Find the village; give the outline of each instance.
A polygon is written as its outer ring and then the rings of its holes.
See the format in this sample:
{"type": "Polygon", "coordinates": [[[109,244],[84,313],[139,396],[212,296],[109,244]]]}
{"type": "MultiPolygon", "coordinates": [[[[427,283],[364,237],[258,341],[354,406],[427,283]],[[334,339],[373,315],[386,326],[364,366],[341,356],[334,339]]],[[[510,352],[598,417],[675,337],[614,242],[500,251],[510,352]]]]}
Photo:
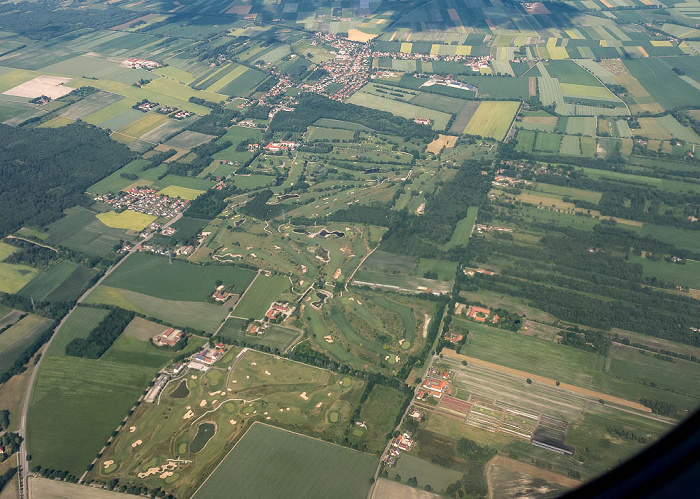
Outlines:
{"type": "Polygon", "coordinates": [[[189,205],[190,201],[179,198],[173,198],[163,194],[158,194],[156,190],[144,187],[133,187],[117,194],[107,193],[94,198],[95,201],[105,203],[111,206],[117,212],[128,210],[139,212],[159,217],[172,218],[185,210],[189,205]]]}

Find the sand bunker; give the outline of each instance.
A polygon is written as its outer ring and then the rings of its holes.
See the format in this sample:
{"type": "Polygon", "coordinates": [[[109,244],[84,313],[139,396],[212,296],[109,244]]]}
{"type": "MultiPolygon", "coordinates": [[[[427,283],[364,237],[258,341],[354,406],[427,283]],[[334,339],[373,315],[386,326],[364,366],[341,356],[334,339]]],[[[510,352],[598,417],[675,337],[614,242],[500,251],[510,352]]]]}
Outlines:
{"type": "Polygon", "coordinates": [[[131,444],[132,448],[134,448],[141,445],[143,443],[141,439],[137,440],[131,444]]]}
{"type": "Polygon", "coordinates": [[[232,419],[229,421],[231,425],[235,425],[237,422],[238,421],[232,419]]]}
{"type": "Polygon", "coordinates": [[[173,475],[173,472],[167,471],[159,475],[160,478],[163,479],[168,478],[168,477],[173,475]]]}
{"type": "Polygon", "coordinates": [[[188,412],[183,416],[183,420],[186,420],[192,418],[194,416],[194,412],[190,410],[188,410],[188,412]]]}
{"type": "Polygon", "coordinates": [[[270,375],[272,374],[268,371],[265,371],[265,374],[269,376],[270,375]]]}
{"type": "Polygon", "coordinates": [[[251,364],[251,366],[255,366],[258,364],[255,362],[251,362],[250,366],[251,364]]]}
{"type": "Polygon", "coordinates": [[[104,462],[103,465],[105,469],[109,468],[115,462],[112,460],[108,460],[104,462]]]}
{"type": "Polygon", "coordinates": [[[300,395],[300,397],[306,401],[310,400],[309,399],[309,397],[308,397],[306,392],[302,392],[300,395]]]}
{"type": "Polygon", "coordinates": [[[136,428],[135,426],[131,426],[129,429],[129,430],[131,433],[135,432],[136,428]]]}
{"type": "MultiPolygon", "coordinates": [[[[170,462],[161,466],[149,468],[146,472],[138,473],[138,477],[143,479],[149,477],[149,476],[174,471],[177,467],[177,463],[173,462],[170,462]]],[[[169,475],[167,476],[172,476],[172,473],[169,475]]]]}
{"type": "Polygon", "coordinates": [[[321,402],[320,402],[314,407],[319,408],[324,404],[321,402]]]}
{"type": "Polygon", "coordinates": [[[202,400],[199,405],[201,407],[203,407],[207,405],[207,401],[206,400],[202,400]]]}
{"type": "Polygon", "coordinates": [[[197,376],[195,375],[191,375],[191,379],[197,379],[197,376]]]}

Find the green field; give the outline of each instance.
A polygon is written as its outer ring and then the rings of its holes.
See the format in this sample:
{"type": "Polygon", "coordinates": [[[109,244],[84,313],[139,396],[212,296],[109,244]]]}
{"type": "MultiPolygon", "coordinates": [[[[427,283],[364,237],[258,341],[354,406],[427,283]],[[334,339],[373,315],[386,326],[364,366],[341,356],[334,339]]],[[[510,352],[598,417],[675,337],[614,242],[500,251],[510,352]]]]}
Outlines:
{"type": "Polygon", "coordinates": [[[492,138],[499,141],[503,139],[508,130],[519,107],[519,103],[513,102],[486,101],[481,103],[465,128],[462,133],[470,135],[476,135],[484,137],[492,138]]]}
{"type": "Polygon", "coordinates": [[[48,244],[56,244],[68,247],[94,256],[105,256],[113,251],[115,246],[121,240],[129,240],[124,230],[109,227],[98,220],[93,212],[84,208],[67,209],[66,216],[49,226],[49,236],[46,240],[48,244]]]}
{"type": "Polygon", "coordinates": [[[454,280],[457,267],[457,263],[443,260],[425,258],[421,258],[415,273],[420,276],[424,276],[428,272],[433,272],[437,274],[437,280],[450,281],[454,280]]]}
{"type": "Polygon", "coordinates": [[[19,294],[27,298],[33,298],[39,301],[43,301],[78,269],[79,265],[69,260],[64,260],[50,268],[47,272],[40,274],[20,290],[19,294]]]}
{"type": "Polygon", "coordinates": [[[167,300],[190,301],[205,301],[214,291],[216,287],[215,282],[219,280],[234,292],[241,293],[246,289],[254,277],[254,272],[246,269],[230,266],[201,266],[174,260],[171,265],[167,258],[140,253],[135,253],[104,281],[104,286],[115,287],[167,300]]]}
{"type": "Polygon", "coordinates": [[[446,244],[447,248],[452,248],[458,246],[465,246],[467,245],[477,217],[479,207],[471,206],[468,209],[467,216],[463,219],[459,221],[448,243],[446,244]]]}
{"type": "Polygon", "coordinates": [[[0,334],[0,373],[3,373],[11,367],[15,361],[31,344],[36,339],[51,326],[53,321],[33,314],[29,314],[0,334]]]}
{"type": "Polygon", "coordinates": [[[408,479],[412,477],[417,478],[418,484],[422,489],[426,485],[430,485],[433,491],[441,491],[462,478],[462,473],[458,471],[435,464],[404,453],[399,460],[395,468],[389,470],[389,479],[394,479],[395,475],[399,475],[404,483],[408,479]]]}
{"type": "Polygon", "coordinates": [[[644,277],[655,277],[665,282],[671,283],[676,285],[689,287],[695,289],[700,289],[700,262],[691,261],[687,261],[681,264],[667,262],[663,260],[653,261],[647,258],[637,257],[632,257],[631,262],[642,264],[644,277]]]}
{"type": "Polygon", "coordinates": [[[546,152],[550,152],[554,153],[559,152],[562,136],[558,134],[538,132],[536,136],[535,147],[536,150],[546,152]]]}
{"type": "MultiPolygon", "coordinates": [[[[678,388],[683,382],[679,380],[677,386],[653,387],[648,385],[649,377],[639,377],[639,372],[644,372],[646,376],[653,376],[649,370],[631,371],[624,378],[615,376],[603,370],[606,363],[605,358],[598,354],[515,333],[505,331],[457,318],[453,324],[469,331],[468,344],[460,350],[463,354],[505,366],[627,399],[636,402],[642,397],[668,401],[689,409],[697,407],[700,398],[696,394],[678,392],[678,388]]],[[[659,362],[655,369],[659,376],[664,376],[663,372],[675,364],[659,362]]],[[[700,366],[683,362],[682,368],[700,372],[700,366]]],[[[646,358],[641,356],[639,361],[644,363],[646,358]]]]}
{"type": "MultiPolygon", "coordinates": [[[[158,369],[163,367],[168,364],[176,353],[172,349],[160,348],[151,343],[150,339],[146,340],[134,337],[133,335],[121,334],[100,359],[101,361],[118,363],[128,365],[147,367],[158,369]]],[[[188,341],[187,347],[182,351],[177,353],[192,353],[202,347],[206,341],[202,338],[193,338],[188,341]]]]}
{"type": "Polygon", "coordinates": [[[69,471],[73,475],[80,476],[141,394],[156,373],[156,369],[90,359],[70,357],[58,357],[47,355],[43,359],[32,393],[27,423],[27,436],[30,453],[33,457],[33,463],[43,467],[69,471]]]}
{"type": "Polygon", "coordinates": [[[420,118],[430,119],[433,123],[434,130],[444,130],[450,119],[450,114],[432,110],[404,102],[383,97],[360,91],[352,95],[348,101],[350,103],[383,111],[387,111],[395,115],[409,119],[420,118]]]}
{"type": "Polygon", "coordinates": [[[15,252],[18,251],[18,248],[9,244],[2,242],[0,242],[0,262],[1,262],[15,252]]]}
{"type": "Polygon", "coordinates": [[[37,275],[38,271],[32,267],[17,264],[5,263],[0,263],[0,292],[9,293],[16,293],[26,285],[37,275]]]}
{"type": "Polygon", "coordinates": [[[269,498],[308,499],[317,498],[364,499],[369,491],[369,480],[374,474],[377,463],[376,457],[298,434],[262,424],[254,424],[194,495],[192,499],[213,499],[227,494],[235,486],[236,498],[247,499],[269,498]]]}
{"type": "Polygon", "coordinates": [[[288,278],[285,276],[272,275],[268,277],[261,273],[242,299],[236,306],[234,310],[234,315],[246,318],[262,319],[267,310],[272,302],[278,300],[283,294],[289,290],[290,283],[288,278]]]}
{"type": "Polygon", "coordinates": [[[236,341],[240,344],[259,345],[271,348],[282,352],[299,336],[301,332],[281,326],[274,325],[269,327],[264,335],[252,335],[245,332],[242,328],[246,323],[242,320],[234,318],[230,318],[218,332],[216,337],[221,337],[223,341],[230,342],[236,341]]]}
{"type": "Polygon", "coordinates": [[[189,327],[214,333],[229,311],[219,305],[193,301],[176,301],[157,298],[149,295],[123,289],[102,285],[92,291],[85,301],[88,303],[114,305],[128,310],[132,310],[180,327],[189,327]]]}
{"type": "Polygon", "coordinates": [[[107,314],[108,310],[103,308],[83,307],[79,306],[70,315],[54,338],[46,354],[51,355],[60,356],[65,355],[65,348],[74,338],[86,338],[89,334],[107,314]]]}

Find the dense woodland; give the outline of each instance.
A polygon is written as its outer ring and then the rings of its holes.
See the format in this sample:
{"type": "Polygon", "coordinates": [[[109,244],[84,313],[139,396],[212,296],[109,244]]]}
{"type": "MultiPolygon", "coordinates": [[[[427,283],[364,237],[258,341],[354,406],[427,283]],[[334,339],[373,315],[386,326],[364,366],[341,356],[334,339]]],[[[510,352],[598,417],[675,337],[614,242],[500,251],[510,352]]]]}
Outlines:
{"type": "Polygon", "coordinates": [[[88,187],[116,170],[133,158],[133,153],[124,145],[111,140],[107,131],[94,127],[75,124],[54,129],[46,128],[16,128],[0,125],[0,186],[0,236],[10,233],[25,224],[41,226],[61,218],[63,210],[73,206],[88,204],[89,200],[84,193],[88,187]]]}

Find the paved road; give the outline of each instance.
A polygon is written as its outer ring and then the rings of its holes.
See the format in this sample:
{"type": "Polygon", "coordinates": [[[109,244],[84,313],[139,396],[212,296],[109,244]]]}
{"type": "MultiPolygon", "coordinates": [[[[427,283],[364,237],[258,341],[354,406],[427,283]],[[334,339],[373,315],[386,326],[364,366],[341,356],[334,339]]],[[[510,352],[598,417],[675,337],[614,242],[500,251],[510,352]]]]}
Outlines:
{"type": "MultiPolygon", "coordinates": [[[[27,446],[26,423],[29,404],[33,387],[43,356],[43,354],[35,366],[30,379],[24,401],[22,412],[20,427],[18,432],[24,439],[20,448],[19,464],[20,492],[20,499],[24,499],[29,498],[28,478],[29,476],[29,464],[27,460],[27,446]]],[[[76,306],[72,308],[68,314],[64,317],[55,329],[53,334],[44,347],[44,353],[47,352],[54,338],[55,338],[66,321],[81,302],[131,255],[138,251],[140,245],[149,241],[154,234],[151,234],[133,247],[126,255],[115,264],[107,270],[103,276],[77,300],[76,306]]],[[[168,227],[173,224],[181,218],[182,214],[180,213],[162,226],[163,228],[168,227]]]]}

